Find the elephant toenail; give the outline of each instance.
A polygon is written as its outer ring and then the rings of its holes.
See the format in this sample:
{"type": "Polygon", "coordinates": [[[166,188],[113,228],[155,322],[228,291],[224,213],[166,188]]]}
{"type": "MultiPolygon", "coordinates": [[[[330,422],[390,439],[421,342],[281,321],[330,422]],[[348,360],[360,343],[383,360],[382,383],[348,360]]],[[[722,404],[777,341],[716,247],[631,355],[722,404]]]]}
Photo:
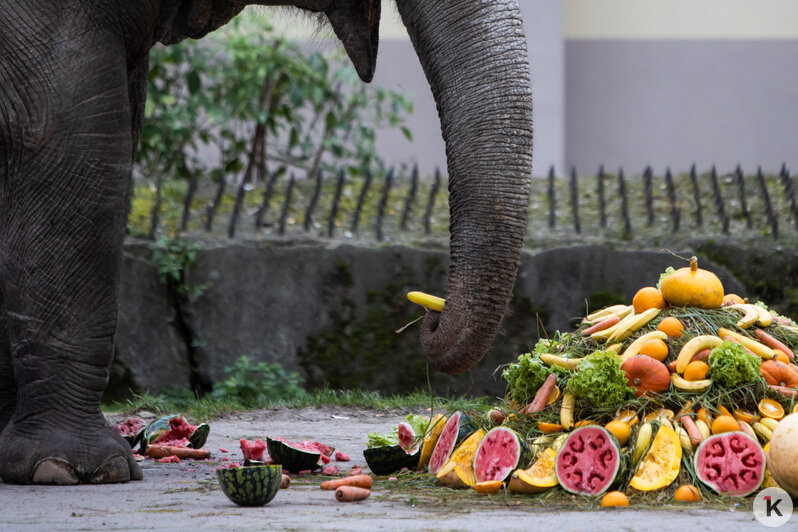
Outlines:
{"type": "Polygon", "coordinates": [[[97,484],[109,483],[126,482],[131,479],[130,467],[126,458],[121,456],[115,456],[107,460],[92,474],[88,480],[90,483],[97,484]]]}
{"type": "Polygon", "coordinates": [[[47,484],[68,485],[77,484],[79,480],[76,472],[72,465],[62,459],[50,457],[42,460],[37,464],[32,477],[32,482],[36,484],[47,484]]]}

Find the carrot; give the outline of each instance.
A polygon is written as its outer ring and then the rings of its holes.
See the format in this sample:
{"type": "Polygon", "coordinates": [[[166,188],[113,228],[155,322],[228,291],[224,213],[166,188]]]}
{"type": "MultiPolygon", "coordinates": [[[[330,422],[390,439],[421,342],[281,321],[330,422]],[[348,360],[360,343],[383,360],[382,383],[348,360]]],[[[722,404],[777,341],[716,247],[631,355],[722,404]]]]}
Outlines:
{"type": "Polygon", "coordinates": [[[281,480],[280,489],[286,489],[290,486],[291,482],[290,476],[286,474],[282,474],[281,480]]]}
{"type": "Polygon", "coordinates": [[[592,334],[606,329],[618,323],[622,319],[618,316],[612,316],[582,331],[581,334],[583,337],[588,336],[592,334]]]}
{"type": "Polygon", "coordinates": [[[195,459],[205,459],[210,458],[210,451],[206,449],[198,449],[160,445],[150,445],[147,449],[147,456],[151,458],[162,458],[170,456],[176,456],[182,459],[188,458],[195,459]]]}
{"type": "Polygon", "coordinates": [[[668,364],[668,368],[671,373],[675,373],[677,370],[677,360],[673,360],[668,364]]]}
{"type": "Polygon", "coordinates": [[[780,350],[786,354],[790,360],[794,360],[795,357],[794,352],[783,343],[775,338],[764,331],[760,329],[756,329],[755,333],[761,342],[772,349],[776,349],[780,350]]]}
{"type": "Polygon", "coordinates": [[[532,402],[527,405],[523,411],[523,413],[530,414],[540,412],[546,406],[548,399],[556,384],[557,377],[553,374],[550,374],[538,390],[532,402]]]}
{"type": "Polygon", "coordinates": [[[343,486],[352,486],[360,488],[370,489],[372,485],[372,478],[368,475],[357,475],[326,481],[321,483],[321,489],[326,490],[333,490],[343,486]]]}
{"type": "Polygon", "coordinates": [[[767,385],[772,389],[786,396],[790,397],[794,397],[798,396],[798,390],[784,386],[772,385],[767,385]]]}
{"type": "Polygon", "coordinates": [[[370,496],[370,491],[371,490],[354,486],[341,486],[336,489],[335,494],[336,499],[340,502],[352,502],[364,499],[370,496]]]}
{"type": "Polygon", "coordinates": [[[703,349],[699,351],[691,358],[691,362],[694,361],[707,361],[711,352],[711,349],[707,348],[708,349],[703,349]]]}
{"type": "Polygon", "coordinates": [[[703,438],[697,426],[692,418],[687,415],[682,416],[678,419],[687,433],[693,446],[698,446],[702,442],[703,438]]]}

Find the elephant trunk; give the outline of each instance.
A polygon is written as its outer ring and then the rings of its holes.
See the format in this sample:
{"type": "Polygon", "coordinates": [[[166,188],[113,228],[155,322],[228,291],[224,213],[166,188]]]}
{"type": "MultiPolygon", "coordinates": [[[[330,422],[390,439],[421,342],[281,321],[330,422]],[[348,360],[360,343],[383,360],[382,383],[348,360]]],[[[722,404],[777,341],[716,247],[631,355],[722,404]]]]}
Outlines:
{"type": "Polygon", "coordinates": [[[483,357],[495,338],[512,295],[527,223],[532,153],[532,94],[523,25],[517,0],[398,0],[399,10],[425,72],[437,104],[448,161],[451,242],[447,301],[442,314],[428,313],[421,332],[422,349],[432,368],[448,373],[459,373],[471,368],[483,357]]]}

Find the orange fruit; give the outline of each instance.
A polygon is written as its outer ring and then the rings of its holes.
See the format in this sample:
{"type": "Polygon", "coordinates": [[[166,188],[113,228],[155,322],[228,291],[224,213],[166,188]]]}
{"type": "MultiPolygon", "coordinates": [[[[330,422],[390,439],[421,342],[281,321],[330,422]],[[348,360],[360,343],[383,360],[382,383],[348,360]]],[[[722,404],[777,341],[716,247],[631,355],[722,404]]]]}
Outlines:
{"type": "Polygon", "coordinates": [[[502,487],[503,482],[499,480],[494,481],[487,481],[476,483],[473,488],[480,494],[495,494],[499,492],[502,487]]]}
{"type": "Polygon", "coordinates": [[[722,306],[725,306],[735,304],[741,304],[746,303],[744,299],[738,295],[733,293],[725,294],[722,301],[722,306]]]}
{"type": "Polygon", "coordinates": [[[710,368],[706,362],[702,361],[692,361],[686,366],[683,377],[689,381],[694,381],[701,380],[705,378],[709,372],[710,368]]]}
{"type": "Polygon", "coordinates": [[[712,422],[711,429],[712,434],[719,434],[727,432],[740,431],[740,426],[737,420],[728,415],[720,415],[712,422]]]}
{"type": "Polygon", "coordinates": [[[559,387],[555,384],[554,388],[550,394],[548,399],[547,401],[547,405],[549,405],[553,403],[559,399],[561,395],[561,391],[559,387]]]}
{"type": "Polygon", "coordinates": [[[772,399],[762,399],[758,404],[758,410],[762,416],[778,420],[784,417],[785,412],[783,407],[776,401],[772,399]]]}
{"type": "Polygon", "coordinates": [[[740,409],[734,409],[734,416],[740,421],[750,424],[754,422],[755,418],[754,414],[740,409]]]}
{"type": "Polygon", "coordinates": [[[643,354],[662,362],[667,358],[669,350],[668,349],[668,345],[662,340],[658,338],[654,338],[644,342],[640,349],[639,354],[643,354]]]}
{"type": "Polygon", "coordinates": [[[681,502],[696,502],[701,500],[701,496],[699,491],[694,485],[690,484],[684,484],[679,487],[674,495],[674,499],[681,502]]]}
{"type": "Polygon", "coordinates": [[[700,420],[709,426],[712,422],[712,418],[709,412],[702,406],[696,413],[696,419],[700,420]]]}
{"type": "Polygon", "coordinates": [[[798,412],[798,404],[795,404],[791,410],[791,414],[797,414],[798,412]]]}
{"type": "Polygon", "coordinates": [[[555,423],[539,422],[538,424],[538,428],[541,432],[546,433],[554,433],[563,431],[563,426],[555,423]]]}
{"type": "Polygon", "coordinates": [[[775,358],[779,361],[786,364],[790,364],[791,362],[789,358],[786,353],[778,349],[772,349],[775,354],[775,358]]]}
{"type": "Polygon", "coordinates": [[[684,327],[680,320],[674,317],[670,316],[660,321],[658,325],[657,330],[665,333],[670,338],[678,338],[682,336],[684,331],[684,327]]]}
{"type": "Polygon", "coordinates": [[[625,445],[629,439],[631,430],[628,424],[621,421],[613,420],[606,424],[605,428],[615,436],[621,446],[625,445]]]}
{"type": "Polygon", "coordinates": [[[639,314],[649,309],[653,308],[662,309],[666,307],[666,303],[658,289],[652,286],[640,288],[635,295],[632,302],[635,313],[639,314]]]}
{"type": "Polygon", "coordinates": [[[732,413],[724,406],[719,404],[718,409],[720,415],[725,415],[734,417],[732,413]]]}
{"type": "Polygon", "coordinates": [[[629,501],[627,496],[623,492],[617,491],[612,491],[607,493],[602,497],[601,504],[602,507],[625,507],[629,506],[629,501]]]}
{"type": "Polygon", "coordinates": [[[672,420],[675,415],[673,411],[669,409],[658,409],[660,410],[653,411],[648,414],[644,417],[644,421],[647,422],[655,420],[660,417],[663,417],[668,420],[672,420]]]}
{"type": "Polygon", "coordinates": [[[639,421],[639,419],[636,411],[630,410],[623,410],[618,412],[614,420],[619,421],[626,423],[629,427],[633,427],[637,425],[639,421]]]}

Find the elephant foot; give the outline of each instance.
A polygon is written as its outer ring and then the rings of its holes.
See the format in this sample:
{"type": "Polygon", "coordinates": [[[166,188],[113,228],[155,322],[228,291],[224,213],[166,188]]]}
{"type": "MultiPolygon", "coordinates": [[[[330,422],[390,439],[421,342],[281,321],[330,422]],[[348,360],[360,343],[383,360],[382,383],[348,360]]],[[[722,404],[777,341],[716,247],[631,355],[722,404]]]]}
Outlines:
{"type": "Polygon", "coordinates": [[[117,483],[142,479],[141,470],[133,457],[129,444],[103,421],[101,426],[86,429],[80,433],[58,427],[47,427],[37,431],[22,427],[12,421],[0,436],[0,476],[6,483],[25,484],[45,484],[68,485],[83,483],[117,483]]]}

